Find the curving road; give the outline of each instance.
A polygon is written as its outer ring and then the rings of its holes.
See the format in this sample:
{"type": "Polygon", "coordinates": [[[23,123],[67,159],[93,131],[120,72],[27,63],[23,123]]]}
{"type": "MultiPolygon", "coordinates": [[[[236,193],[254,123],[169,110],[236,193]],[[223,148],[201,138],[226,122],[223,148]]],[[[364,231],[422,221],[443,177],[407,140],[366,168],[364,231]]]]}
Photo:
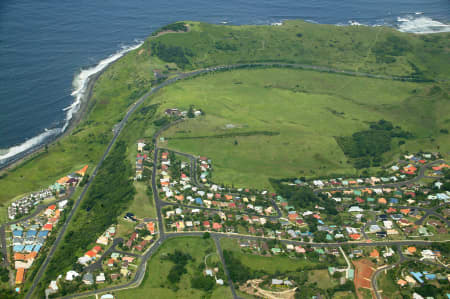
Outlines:
{"type": "MultiPolygon", "coordinates": [[[[158,137],[167,129],[183,120],[178,121],[168,124],[159,129],[154,135],[152,139],[154,144],[154,150],[152,180],[152,188],[157,214],[160,237],[142,257],[141,263],[138,267],[135,275],[131,281],[123,285],[111,287],[79,294],[72,294],[63,298],[74,298],[83,296],[92,295],[120,290],[138,286],[142,281],[145,274],[146,264],[148,260],[159,248],[163,242],[170,238],[176,237],[197,236],[203,236],[203,232],[165,232],[165,229],[161,212],[162,207],[169,204],[179,205],[181,204],[164,202],[159,198],[159,194],[157,186],[157,168],[158,154],[160,150],[167,150],[158,147],[158,137]]],[[[404,241],[380,241],[368,243],[365,241],[334,243],[315,243],[281,239],[277,239],[282,243],[287,244],[317,247],[339,247],[345,245],[370,246],[386,246],[425,245],[429,245],[433,243],[432,241],[402,240],[404,241]]],[[[220,254],[222,251],[220,245],[219,239],[223,237],[237,239],[242,239],[258,241],[270,240],[275,238],[262,237],[236,234],[234,233],[228,233],[210,232],[211,236],[214,240],[220,254]]],[[[195,170],[197,169],[193,161],[197,162],[195,156],[179,152],[175,152],[191,159],[191,170],[194,169],[190,176],[196,177],[195,170]]],[[[225,271],[232,291],[233,297],[238,298],[233,284],[230,279],[228,271],[225,271]]],[[[192,208],[207,209],[209,208],[195,206],[181,205],[192,208]]],[[[227,265],[223,259],[223,254],[221,254],[221,259],[225,270],[227,265]]],[[[217,210],[219,209],[208,209],[210,210],[217,210]]]]}
{"type": "MultiPolygon", "coordinates": [[[[350,75],[353,76],[361,76],[373,78],[395,80],[414,80],[414,78],[405,78],[339,70],[318,66],[295,64],[269,63],[254,63],[252,64],[240,64],[208,68],[180,74],[168,80],[153,88],[137,100],[126,113],[124,117],[113,129],[113,137],[84,188],[81,194],[75,201],[73,206],[47,256],[34,279],[30,288],[25,298],[29,299],[35,290],[56,250],[59,245],[68,226],[96,175],[104,160],[111,150],[117,139],[124,128],[129,118],[145,100],[165,86],[172,84],[180,80],[196,76],[202,74],[216,71],[248,67],[287,67],[350,75]]],[[[159,198],[156,180],[158,153],[157,140],[160,134],[176,122],[173,122],[163,127],[154,134],[153,138],[154,148],[154,157],[152,181],[152,187],[157,213],[160,236],[159,240],[143,255],[142,261],[137,270],[135,277],[127,284],[81,294],[64,297],[71,298],[111,291],[130,287],[141,282],[145,274],[146,262],[159,247],[168,237],[164,230],[164,225],[161,213],[161,207],[165,204],[159,198]]],[[[406,182],[385,185],[398,186],[416,181],[424,177],[424,169],[421,168],[420,177],[406,182]]],[[[235,238],[264,239],[264,238],[249,236],[239,236],[228,234],[224,236],[235,238]]],[[[321,244],[317,243],[313,245],[326,247],[332,246],[331,243],[321,244]]],[[[193,165],[191,161],[191,168],[196,169],[196,158],[193,165]]],[[[191,235],[195,233],[181,233],[176,235],[191,235]]],[[[370,244],[383,244],[387,244],[387,242],[378,242],[370,244]]],[[[311,243],[297,242],[299,244],[312,245],[311,243]]],[[[406,244],[399,241],[394,243],[396,244],[406,244]]],[[[339,247],[343,243],[338,243],[334,245],[339,247]]],[[[423,244],[429,244],[430,242],[423,241],[423,244]]],[[[403,241],[407,244],[412,244],[408,241],[403,241]]],[[[414,244],[420,243],[420,241],[415,241],[414,244]]],[[[364,242],[359,245],[367,245],[364,242]]],[[[295,240],[290,242],[296,244],[295,240]]],[[[393,241],[388,244],[394,244],[393,241]]]]}

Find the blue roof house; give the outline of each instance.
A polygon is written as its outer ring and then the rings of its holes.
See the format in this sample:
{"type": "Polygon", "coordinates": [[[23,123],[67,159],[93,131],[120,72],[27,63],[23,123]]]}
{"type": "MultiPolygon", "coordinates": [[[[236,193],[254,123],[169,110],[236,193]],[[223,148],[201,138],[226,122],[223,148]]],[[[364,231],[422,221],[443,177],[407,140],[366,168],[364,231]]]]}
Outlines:
{"type": "Polygon", "coordinates": [[[26,232],[26,237],[35,237],[37,235],[37,231],[35,230],[30,230],[26,232]]]}
{"type": "Polygon", "coordinates": [[[13,236],[16,237],[22,237],[22,235],[23,231],[21,230],[14,230],[13,232],[13,236]]]}

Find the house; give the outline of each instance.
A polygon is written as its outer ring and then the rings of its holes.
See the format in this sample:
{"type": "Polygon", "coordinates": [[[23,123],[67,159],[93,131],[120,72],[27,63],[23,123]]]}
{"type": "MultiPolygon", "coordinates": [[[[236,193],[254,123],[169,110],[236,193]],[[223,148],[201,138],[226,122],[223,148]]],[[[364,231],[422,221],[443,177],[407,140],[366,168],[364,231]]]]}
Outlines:
{"type": "Polygon", "coordinates": [[[113,267],[114,265],[115,260],[112,258],[110,258],[107,263],[108,268],[109,267],[113,267]]]}
{"type": "Polygon", "coordinates": [[[408,284],[408,282],[402,279],[399,279],[397,282],[397,284],[401,287],[402,287],[408,284]]]}
{"type": "Polygon", "coordinates": [[[75,278],[79,276],[80,274],[73,270],[71,270],[66,273],[65,280],[69,281],[73,281],[74,279],[75,278]]]}
{"type": "Polygon", "coordinates": [[[82,282],[87,285],[92,285],[94,282],[94,278],[92,273],[88,272],[89,273],[85,273],[82,278],[82,282]]]}
{"type": "Polygon", "coordinates": [[[132,263],[133,262],[135,258],[130,256],[126,256],[122,258],[122,261],[129,263],[132,263]]]}
{"type": "Polygon", "coordinates": [[[24,280],[25,269],[23,268],[18,268],[16,274],[15,284],[18,285],[22,284],[24,280]]]}
{"type": "Polygon", "coordinates": [[[99,244],[106,246],[107,246],[109,241],[107,237],[105,236],[101,236],[97,239],[96,243],[99,244]]]}
{"type": "Polygon", "coordinates": [[[380,255],[379,254],[378,250],[376,249],[375,249],[370,253],[370,257],[378,259],[380,255]]]}
{"type": "Polygon", "coordinates": [[[361,212],[365,211],[361,208],[357,206],[351,206],[348,211],[348,212],[352,213],[353,212],[361,212]]]}
{"type": "Polygon", "coordinates": [[[96,283],[104,283],[106,278],[105,279],[105,275],[102,271],[100,274],[96,276],[96,283]]]}

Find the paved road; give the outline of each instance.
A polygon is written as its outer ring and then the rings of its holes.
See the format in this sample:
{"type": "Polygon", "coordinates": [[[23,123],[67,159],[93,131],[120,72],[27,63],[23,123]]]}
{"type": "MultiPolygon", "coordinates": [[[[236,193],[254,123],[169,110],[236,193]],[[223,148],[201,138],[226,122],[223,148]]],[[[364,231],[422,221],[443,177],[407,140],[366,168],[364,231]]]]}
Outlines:
{"type": "MultiPolygon", "coordinates": [[[[147,260],[155,253],[163,242],[169,238],[185,236],[203,236],[203,232],[190,232],[166,233],[161,212],[161,209],[164,205],[171,204],[163,201],[159,198],[159,194],[157,186],[157,164],[159,150],[165,150],[158,148],[158,139],[160,134],[176,123],[169,123],[159,130],[153,135],[154,150],[152,180],[152,188],[157,214],[160,235],[159,239],[142,258],[142,262],[138,267],[135,277],[129,282],[120,286],[116,286],[96,291],[87,292],[87,293],[71,295],[63,298],[73,298],[81,296],[91,295],[129,288],[139,285],[144,277],[147,260]]],[[[368,243],[366,242],[327,243],[314,243],[289,240],[279,240],[281,243],[315,247],[339,247],[344,245],[371,246],[393,246],[416,245],[428,245],[434,243],[430,241],[381,241],[368,243]]],[[[217,249],[221,252],[220,243],[217,247],[217,240],[223,237],[238,239],[244,239],[258,241],[268,240],[272,238],[243,235],[228,233],[223,233],[209,232],[216,242],[217,249]]],[[[194,168],[193,175],[196,178],[195,170],[197,169],[196,164],[196,157],[180,152],[175,153],[181,154],[191,159],[191,172],[194,168]]],[[[182,205],[194,208],[207,209],[207,208],[194,206],[182,205]]],[[[234,287],[232,287],[232,292],[235,299],[236,297],[234,287]]],[[[226,266],[223,260],[224,270],[226,266]]],[[[230,279],[227,270],[228,281],[230,279]]],[[[178,120],[177,123],[183,120],[178,120]]],[[[230,287],[233,286],[231,282],[230,287]]]]}
{"type": "MultiPolygon", "coordinates": [[[[241,64],[208,68],[178,75],[153,88],[132,105],[122,120],[114,127],[112,139],[84,188],[81,194],[75,202],[45,260],[34,279],[26,298],[30,298],[38,283],[41,279],[60,242],[80,204],[103,162],[115,143],[118,137],[125,126],[129,118],[144,101],[150,96],[162,88],[179,80],[199,75],[204,73],[223,70],[245,67],[256,67],[260,66],[267,67],[288,67],[344,74],[355,76],[360,76],[383,79],[398,80],[413,80],[413,78],[402,78],[339,70],[317,66],[294,64],[266,63],[255,63],[253,64],[241,64]]],[[[159,247],[159,245],[167,239],[164,229],[163,219],[161,213],[161,208],[163,204],[159,198],[156,180],[158,153],[157,141],[160,134],[174,123],[165,126],[155,133],[153,140],[155,146],[152,181],[152,187],[156,207],[160,234],[160,239],[144,255],[142,261],[137,270],[135,277],[128,283],[123,286],[118,286],[98,291],[89,292],[92,294],[125,288],[140,282],[144,276],[145,272],[145,266],[148,259],[159,247]]],[[[391,184],[387,184],[384,186],[399,186],[413,182],[423,178],[424,169],[421,168],[419,177],[410,181],[391,184]]],[[[196,168],[196,159],[194,159],[194,165],[190,167],[196,168]]],[[[330,244],[321,245],[325,247],[331,246],[330,244]]],[[[259,239],[258,237],[250,237],[248,238],[259,239]]],[[[72,298],[77,295],[66,297],[72,298]]],[[[385,242],[379,242],[378,243],[385,244],[385,242]]],[[[309,242],[304,244],[311,245],[309,242]]],[[[235,237],[234,235],[227,237],[235,237]]],[[[416,240],[415,244],[419,243],[416,240]]],[[[427,245],[429,243],[424,241],[427,245]]],[[[370,243],[373,245],[377,243],[370,243]]]]}
{"type": "Polygon", "coordinates": [[[384,266],[376,270],[373,274],[371,278],[371,281],[374,292],[377,299],[382,299],[379,288],[377,282],[378,275],[383,271],[392,269],[404,262],[410,261],[414,261],[425,264],[440,267],[449,270],[449,267],[447,267],[441,264],[426,260],[423,260],[411,257],[406,257],[403,253],[401,249],[401,246],[397,246],[397,251],[399,255],[399,261],[398,261],[394,264],[384,266]]]}
{"type": "Polygon", "coordinates": [[[232,281],[223,255],[223,251],[221,247],[220,240],[220,238],[216,236],[214,236],[213,239],[215,243],[216,247],[224,269],[224,271],[228,279],[228,283],[234,299],[235,299],[239,298],[236,293],[236,291],[234,285],[232,281]]]}

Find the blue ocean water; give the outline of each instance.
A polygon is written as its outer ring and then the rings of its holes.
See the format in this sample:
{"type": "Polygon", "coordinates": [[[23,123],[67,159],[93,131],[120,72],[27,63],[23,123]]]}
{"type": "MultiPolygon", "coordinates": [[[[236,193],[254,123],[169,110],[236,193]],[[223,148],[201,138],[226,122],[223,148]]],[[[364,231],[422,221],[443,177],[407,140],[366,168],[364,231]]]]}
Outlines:
{"type": "Polygon", "coordinates": [[[180,20],[196,20],[214,23],[247,24],[267,24],[288,19],[302,19],[312,22],[343,25],[354,24],[393,26],[403,31],[422,33],[426,32],[449,31],[450,5],[449,0],[380,0],[376,1],[360,0],[312,0],[308,1],[294,0],[239,0],[221,1],[217,0],[163,1],[128,0],[90,1],[24,0],[18,1],[0,0],[0,164],[4,159],[38,144],[48,136],[61,132],[70,117],[71,107],[75,99],[72,94],[83,83],[79,75],[81,71],[91,68],[112,54],[123,52],[125,46],[135,45],[163,25],[180,20]]]}

